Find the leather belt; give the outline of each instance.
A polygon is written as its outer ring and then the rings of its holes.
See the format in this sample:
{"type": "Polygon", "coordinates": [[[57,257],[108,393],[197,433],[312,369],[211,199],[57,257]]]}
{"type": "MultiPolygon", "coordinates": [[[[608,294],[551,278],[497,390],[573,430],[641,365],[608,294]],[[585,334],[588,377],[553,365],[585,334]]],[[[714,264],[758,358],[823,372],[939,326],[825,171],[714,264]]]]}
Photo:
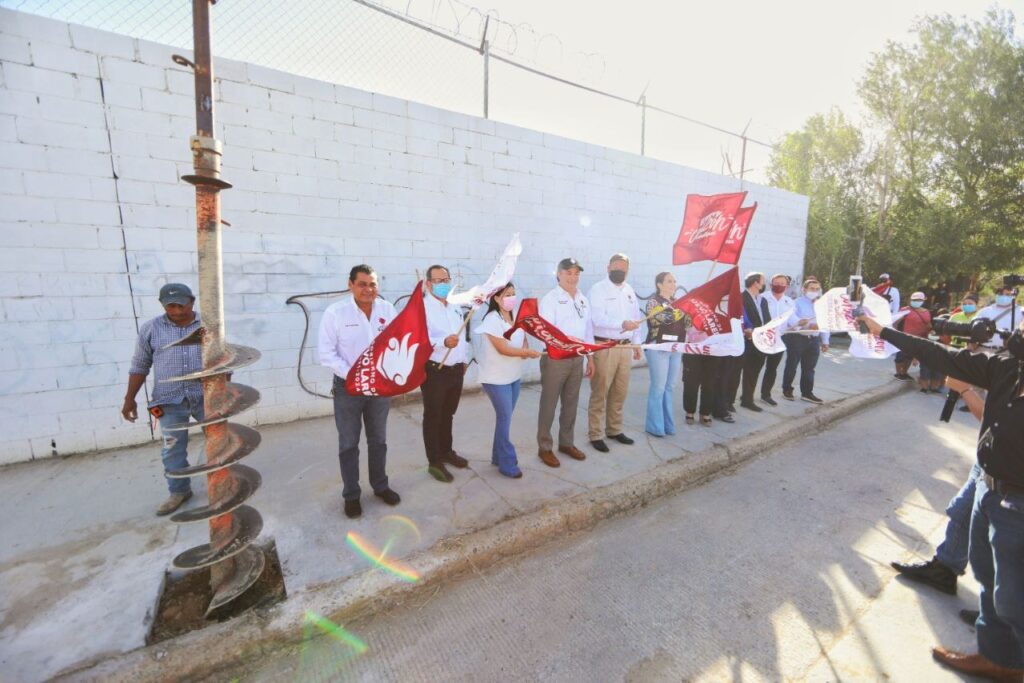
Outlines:
{"type": "Polygon", "coordinates": [[[616,345],[627,345],[631,343],[631,339],[614,339],[595,336],[595,342],[603,343],[604,342],[612,341],[616,342],[616,345]]]}
{"type": "Polygon", "coordinates": [[[1024,486],[1014,484],[1001,480],[995,478],[987,474],[983,474],[983,478],[988,488],[997,493],[1003,495],[1024,495],[1024,486]]]}

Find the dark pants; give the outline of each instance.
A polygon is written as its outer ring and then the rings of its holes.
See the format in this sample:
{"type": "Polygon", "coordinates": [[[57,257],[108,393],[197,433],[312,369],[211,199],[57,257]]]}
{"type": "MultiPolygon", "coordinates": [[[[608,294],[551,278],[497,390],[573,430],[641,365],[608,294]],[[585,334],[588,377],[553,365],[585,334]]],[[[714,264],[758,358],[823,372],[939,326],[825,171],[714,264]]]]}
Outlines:
{"type": "Polygon", "coordinates": [[[443,457],[453,452],[453,438],[452,433],[453,419],[458,408],[461,396],[466,364],[458,364],[451,366],[439,366],[433,362],[428,362],[426,370],[426,379],[421,386],[423,405],[423,437],[427,460],[431,464],[440,463],[443,457]]]}
{"type": "Polygon", "coordinates": [[[698,406],[698,397],[700,400],[699,411],[702,416],[711,416],[714,410],[715,393],[714,389],[715,375],[718,365],[719,358],[693,354],[683,354],[683,373],[684,393],[683,397],[684,409],[687,414],[696,414],[698,406]]]}
{"type": "Polygon", "coordinates": [[[820,353],[820,335],[807,336],[798,334],[788,334],[783,337],[787,350],[783,376],[783,392],[792,392],[797,366],[800,365],[800,392],[804,397],[813,393],[815,369],[820,353]]]}
{"type": "Polygon", "coordinates": [[[777,375],[777,370],[783,358],[783,352],[774,354],[766,355],[764,374],[761,385],[761,397],[770,397],[776,381],[777,375]]]}
{"type": "Polygon", "coordinates": [[[753,403],[754,399],[754,392],[757,386],[758,379],[765,362],[766,355],[756,348],[752,341],[745,339],[745,349],[742,359],[743,363],[742,376],[742,390],[741,403],[753,403]]]}
{"type": "Polygon", "coordinates": [[[345,500],[358,500],[361,493],[359,481],[359,443],[362,426],[366,427],[369,478],[372,489],[377,493],[389,489],[386,471],[386,426],[391,398],[354,395],[347,393],[344,380],[334,377],[333,396],[335,420],[339,438],[339,458],[343,487],[342,495],[345,500]]]}
{"type": "Polygon", "coordinates": [[[721,371],[724,376],[723,380],[723,399],[726,406],[730,406],[735,403],[737,394],[739,390],[745,357],[745,355],[736,357],[732,356],[728,356],[720,357],[721,371]]]}
{"type": "Polygon", "coordinates": [[[730,391],[735,392],[733,379],[738,378],[742,367],[742,357],[723,356],[721,357],[709,357],[711,364],[710,370],[712,390],[712,415],[717,418],[725,417],[728,413],[728,406],[734,401],[730,401],[730,391]]]}

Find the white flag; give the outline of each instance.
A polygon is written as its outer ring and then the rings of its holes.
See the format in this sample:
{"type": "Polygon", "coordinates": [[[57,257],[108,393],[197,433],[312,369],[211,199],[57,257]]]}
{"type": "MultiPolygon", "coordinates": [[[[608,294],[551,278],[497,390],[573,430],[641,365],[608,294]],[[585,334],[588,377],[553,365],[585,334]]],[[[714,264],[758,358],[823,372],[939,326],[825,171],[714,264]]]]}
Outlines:
{"type": "MultiPolygon", "coordinates": [[[[852,302],[845,288],[835,288],[825,293],[814,305],[819,328],[832,332],[848,332],[851,339],[850,353],[857,358],[884,359],[896,352],[896,348],[884,340],[869,333],[862,333],[854,314],[856,304],[852,302]]],[[[866,287],[862,287],[864,312],[884,326],[891,325],[893,318],[889,302],[866,287]]]]}
{"type": "Polygon", "coordinates": [[[492,295],[511,281],[514,273],[518,256],[522,253],[522,247],[519,237],[519,233],[515,233],[502,254],[487,280],[484,284],[473,287],[466,291],[450,295],[447,300],[449,304],[453,304],[457,306],[471,306],[475,309],[485,303],[492,295]]]}
{"type": "Polygon", "coordinates": [[[783,341],[783,335],[780,328],[790,320],[790,316],[785,315],[771,321],[764,326],[753,329],[751,339],[757,349],[766,354],[772,355],[785,351],[786,347],[783,341]]]}
{"type": "Polygon", "coordinates": [[[666,342],[646,344],[640,346],[645,349],[697,355],[720,356],[741,356],[744,351],[744,344],[742,330],[742,322],[737,319],[732,319],[732,332],[724,334],[713,335],[700,342],[666,342]]]}

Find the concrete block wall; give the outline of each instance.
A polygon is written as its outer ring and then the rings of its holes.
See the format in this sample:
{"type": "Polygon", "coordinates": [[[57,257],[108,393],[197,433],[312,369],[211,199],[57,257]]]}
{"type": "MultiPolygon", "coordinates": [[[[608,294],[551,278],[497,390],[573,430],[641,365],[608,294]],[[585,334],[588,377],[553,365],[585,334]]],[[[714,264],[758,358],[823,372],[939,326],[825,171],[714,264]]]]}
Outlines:
{"type": "MultiPolygon", "coordinates": [[[[483,280],[513,232],[519,231],[525,248],[515,279],[523,295],[541,295],[551,287],[556,260],[572,254],[586,266],[584,289],[600,278],[609,254],[622,249],[634,259],[631,280],[642,295],[652,291],[654,273],[670,268],[687,287],[705,280],[708,264],[671,268],[671,246],[679,230],[685,194],[736,191],[736,180],[585,143],[237,62],[215,62],[217,135],[224,143],[224,177],[235,185],[222,195],[227,228],[223,239],[228,338],[262,349],[263,360],[236,378],[262,391],[261,405],[244,417],[249,423],[271,423],[330,413],[330,402],[304,394],[295,378],[297,351],[303,334],[302,314],[283,302],[293,294],[343,289],[350,266],[365,261],[380,271],[383,294],[393,301],[414,287],[416,274],[434,262],[447,264],[467,287],[483,280]]],[[[171,62],[172,48],[6,9],[0,14],[0,464],[128,445],[154,438],[145,417],[132,426],[118,416],[138,323],[162,313],[155,293],[167,281],[196,282],[193,188],[179,179],[191,170],[187,138],[194,132],[192,72],[171,62]]],[[[741,268],[801,273],[808,198],[751,184],[749,201],[760,202],[741,268]]],[[[303,373],[323,390],[329,377],[309,353],[303,373]]],[[[310,304],[319,312],[331,301],[314,298],[310,304]]]]}

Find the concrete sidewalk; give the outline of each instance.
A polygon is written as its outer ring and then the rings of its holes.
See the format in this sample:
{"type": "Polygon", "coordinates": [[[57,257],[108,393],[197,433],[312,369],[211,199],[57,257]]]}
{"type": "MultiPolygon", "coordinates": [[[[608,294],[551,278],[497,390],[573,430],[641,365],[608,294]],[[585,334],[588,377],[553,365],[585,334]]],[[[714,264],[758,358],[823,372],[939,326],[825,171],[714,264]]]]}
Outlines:
{"type": "MultiPolygon", "coordinates": [[[[501,476],[489,462],[494,413],[484,394],[465,395],[456,418],[455,449],[471,461],[468,470],[453,470],[455,482],[443,485],[426,475],[420,428],[421,405],[416,401],[393,407],[389,424],[389,471],[392,487],[404,497],[400,506],[390,509],[369,493],[363,459],[364,517],[353,522],[343,516],[333,419],[325,418],[262,428],[263,444],[246,462],[261,471],[264,485],[250,503],[265,517],[264,534],[275,537],[290,597],[281,607],[179,637],[181,655],[192,645],[192,656],[216,663],[217,652],[195,646],[235,625],[235,655],[251,642],[294,623],[296,610],[316,607],[323,614],[337,614],[345,600],[359,598],[361,611],[385,604],[380,597],[399,581],[374,569],[344,542],[350,530],[382,547],[394,529],[381,519],[398,513],[414,522],[389,554],[407,558],[421,574],[441,577],[486,545],[500,557],[523,549],[524,524],[551,534],[534,515],[570,504],[581,521],[573,529],[622,510],[620,499],[633,497],[639,505],[669,486],[708,476],[785,439],[826,426],[828,421],[900,391],[888,362],[860,361],[844,355],[821,358],[816,389],[827,406],[785,401],[757,415],[741,408],[734,425],[687,426],[682,420],[681,385],[676,384],[677,435],[655,438],[643,433],[648,374],[645,368],[634,369],[626,411],[626,432],[638,440],[632,447],[612,443],[609,455],[595,452],[586,442],[586,381],[577,424],[577,443],[589,456],[583,463],[563,458],[562,468],[550,469],[537,459],[535,438],[539,385],[524,386],[512,429],[524,477],[516,481],[501,476]],[[470,533],[491,529],[496,531],[487,539],[470,533]]],[[[152,514],[165,492],[156,445],[7,467],[0,478],[0,505],[5,541],[0,551],[0,667],[11,680],[37,680],[78,669],[84,678],[136,669],[175,650],[175,640],[142,650],[163,574],[176,554],[205,540],[206,525],[177,526],[152,514]],[[92,669],[86,667],[134,650],[134,654],[92,669]]],[[[206,497],[197,480],[197,495],[188,506],[200,506],[206,497]]],[[[190,452],[200,454],[198,438],[190,452]]],[[[175,667],[171,655],[162,664],[175,667]]]]}

